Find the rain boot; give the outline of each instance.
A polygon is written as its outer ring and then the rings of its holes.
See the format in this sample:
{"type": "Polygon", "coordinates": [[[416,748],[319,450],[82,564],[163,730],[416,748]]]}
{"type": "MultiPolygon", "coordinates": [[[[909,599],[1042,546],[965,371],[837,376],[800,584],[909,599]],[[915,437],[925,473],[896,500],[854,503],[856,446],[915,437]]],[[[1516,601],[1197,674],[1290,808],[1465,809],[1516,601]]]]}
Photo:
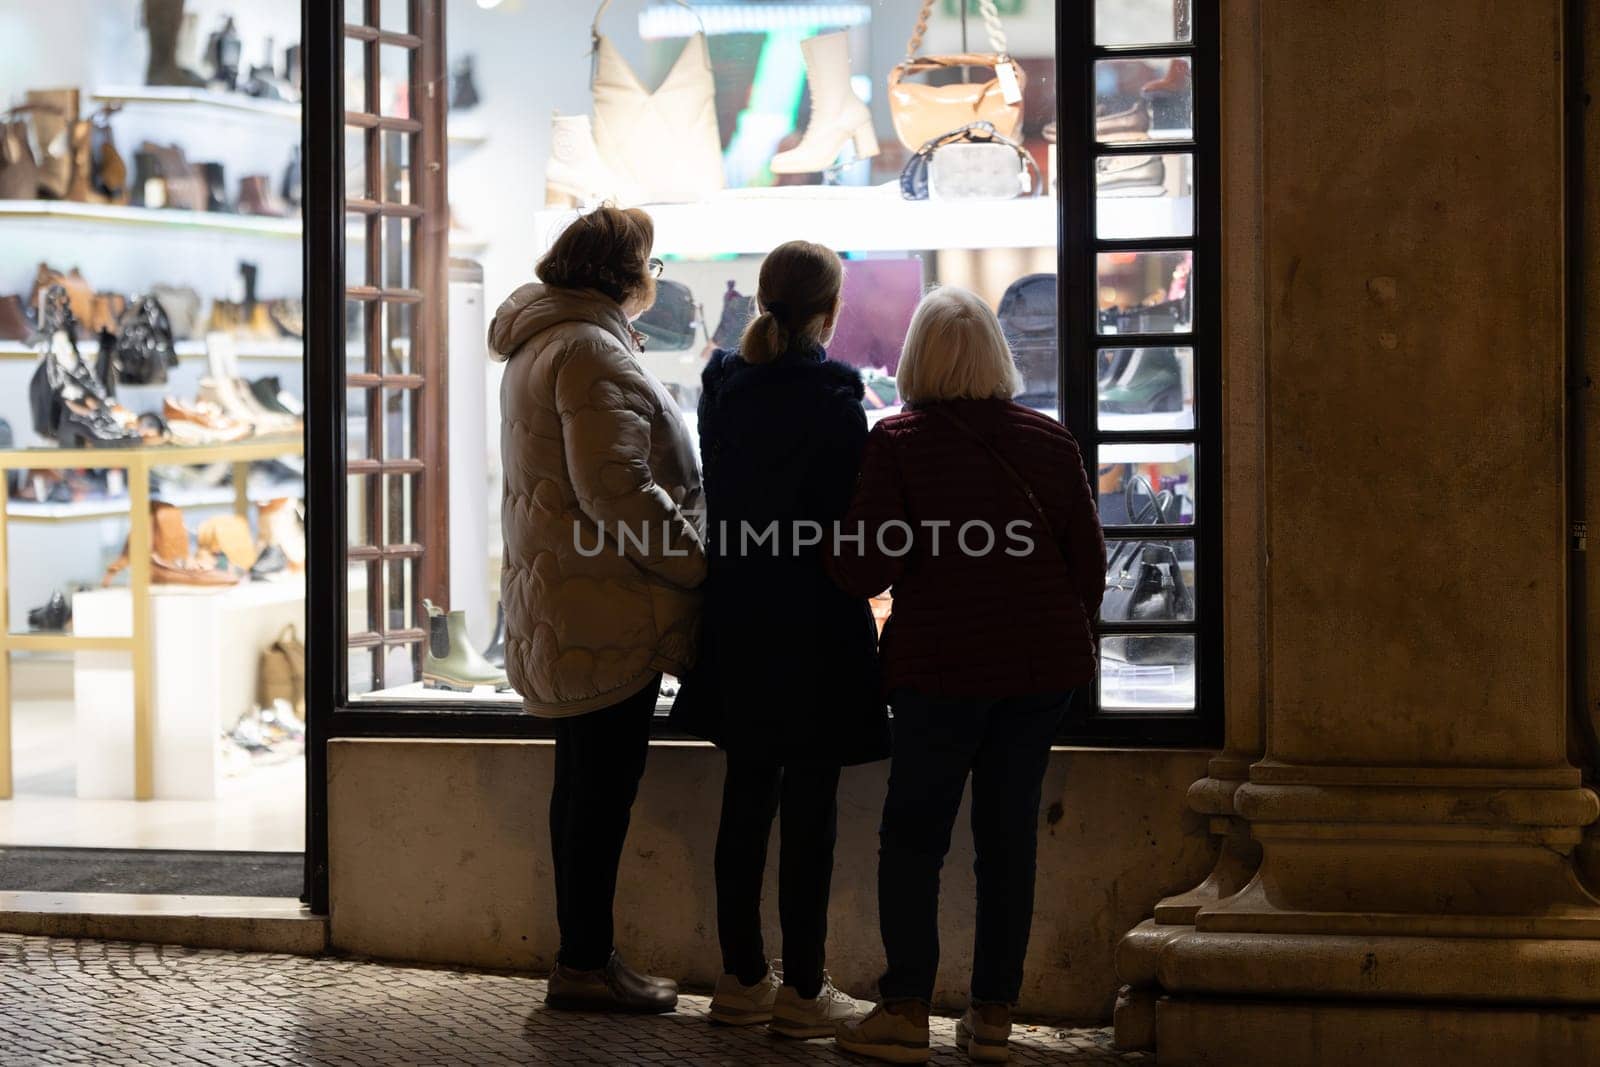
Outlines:
{"type": "Polygon", "coordinates": [[[510,688],[505,673],[489,664],[473,646],[467,631],[465,611],[444,612],[426,599],[424,605],[429,617],[429,635],[423,667],[424,688],[464,692],[470,692],[478,686],[492,686],[499,691],[510,688]]]}

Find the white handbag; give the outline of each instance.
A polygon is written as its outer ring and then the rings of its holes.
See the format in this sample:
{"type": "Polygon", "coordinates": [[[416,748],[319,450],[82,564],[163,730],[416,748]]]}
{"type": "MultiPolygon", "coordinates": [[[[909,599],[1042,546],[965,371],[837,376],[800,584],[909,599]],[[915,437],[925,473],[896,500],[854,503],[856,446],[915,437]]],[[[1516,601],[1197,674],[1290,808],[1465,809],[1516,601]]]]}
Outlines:
{"type": "MultiPolygon", "coordinates": [[[[602,0],[592,27],[595,60],[592,87],[594,102],[594,138],[602,160],[620,177],[640,187],[646,202],[682,202],[702,199],[725,187],[722,146],[715,105],[714,79],[704,28],[692,35],[664,81],[654,92],[647,91],[615,46],[600,32],[599,24],[612,0],[602,0]]],[[[684,0],[674,0],[692,13],[694,8],[684,0]]]]}

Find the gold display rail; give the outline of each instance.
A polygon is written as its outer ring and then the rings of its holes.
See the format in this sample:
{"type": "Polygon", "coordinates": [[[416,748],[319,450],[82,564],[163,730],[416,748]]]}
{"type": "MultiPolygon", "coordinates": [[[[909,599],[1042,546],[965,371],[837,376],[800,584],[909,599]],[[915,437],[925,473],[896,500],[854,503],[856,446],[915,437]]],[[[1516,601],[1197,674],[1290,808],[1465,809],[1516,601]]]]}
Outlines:
{"type": "Polygon", "coordinates": [[[274,436],[221,445],[124,448],[47,448],[0,451],[0,472],[19,470],[114,469],[127,471],[131,610],[131,635],[124,637],[84,637],[71,634],[22,634],[10,632],[8,494],[0,490],[0,800],[11,798],[13,789],[11,654],[23,651],[125,651],[131,653],[134,715],[134,798],[151,799],[154,795],[154,716],[149,605],[151,578],[151,469],[164,466],[194,466],[228,462],[233,468],[236,513],[248,517],[248,475],[250,462],[303,454],[303,439],[298,436],[274,436]]]}

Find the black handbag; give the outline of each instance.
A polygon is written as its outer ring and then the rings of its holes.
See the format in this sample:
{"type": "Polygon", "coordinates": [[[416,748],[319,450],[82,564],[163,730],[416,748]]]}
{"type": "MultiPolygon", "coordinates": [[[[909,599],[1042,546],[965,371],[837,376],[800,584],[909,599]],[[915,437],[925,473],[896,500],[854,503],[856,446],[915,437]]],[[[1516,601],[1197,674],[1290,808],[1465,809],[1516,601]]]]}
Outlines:
{"type": "Polygon", "coordinates": [[[1003,294],[998,311],[998,318],[1024,383],[1022,393],[1015,399],[1025,405],[1054,403],[1058,390],[1059,328],[1057,275],[1041,273],[1026,276],[1012,283],[1003,294]]]}
{"type": "MultiPolygon", "coordinates": [[[[1193,599],[1182,572],[1181,562],[1171,545],[1157,541],[1124,540],[1108,560],[1105,592],[1100,614],[1102,621],[1128,623],[1174,622],[1194,619],[1193,599]]],[[[1178,522],[1181,503],[1171,491],[1156,492],[1147,478],[1140,474],[1130,479],[1124,491],[1129,524],[1138,525],[1170,525],[1178,522]]],[[[1145,637],[1126,642],[1128,663],[1176,663],[1187,638],[1162,636],[1145,637]]]]}
{"type": "Polygon", "coordinates": [[[691,291],[687,285],[668,279],[657,282],[657,297],[654,305],[634,322],[634,328],[650,342],[648,347],[653,350],[679,351],[695,347],[696,325],[700,322],[700,316],[691,291]]]}
{"type": "MultiPolygon", "coordinates": [[[[986,121],[979,121],[964,126],[929,141],[916,151],[903,168],[900,179],[902,198],[909,200],[929,200],[929,175],[935,153],[948,146],[960,144],[993,145],[1011,149],[1018,157],[1018,176],[1031,178],[1032,196],[1038,196],[1042,185],[1037,166],[1032,157],[1021,145],[1001,135],[993,124],[986,121]]],[[[1020,196],[1023,191],[1020,183],[1017,191],[1020,196]]]]}
{"type": "Polygon", "coordinates": [[[733,349],[739,344],[745,329],[755,315],[755,302],[753,298],[742,295],[737,290],[735,281],[729,280],[724,297],[724,304],[720,319],[711,341],[718,348],[733,349]]]}
{"type": "Polygon", "coordinates": [[[103,332],[101,362],[99,378],[109,390],[116,381],[131,385],[156,385],[167,383],[169,370],[178,364],[170,321],[160,302],[152,296],[144,296],[134,302],[120,319],[116,337],[103,332]]]}

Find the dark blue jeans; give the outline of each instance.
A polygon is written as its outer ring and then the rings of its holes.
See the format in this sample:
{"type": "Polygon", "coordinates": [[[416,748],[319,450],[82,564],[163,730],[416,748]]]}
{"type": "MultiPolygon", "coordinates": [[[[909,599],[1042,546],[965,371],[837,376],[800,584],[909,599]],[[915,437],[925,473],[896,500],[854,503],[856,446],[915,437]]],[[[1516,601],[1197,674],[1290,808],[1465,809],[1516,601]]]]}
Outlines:
{"type": "Polygon", "coordinates": [[[1015,1004],[1020,992],[1033,912],[1037,833],[1042,784],[1051,745],[1070,699],[1070,692],[998,700],[934,698],[903,689],[893,693],[893,752],[889,786],[880,832],[879,912],[888,968],[879,985],[883,999],[932,1000],[939,957],[938,906],[940,873],[969,773],[972,779],[971,821],[976,856],[977,914],[971,996],[975,1003],[1015,1004]]]}

